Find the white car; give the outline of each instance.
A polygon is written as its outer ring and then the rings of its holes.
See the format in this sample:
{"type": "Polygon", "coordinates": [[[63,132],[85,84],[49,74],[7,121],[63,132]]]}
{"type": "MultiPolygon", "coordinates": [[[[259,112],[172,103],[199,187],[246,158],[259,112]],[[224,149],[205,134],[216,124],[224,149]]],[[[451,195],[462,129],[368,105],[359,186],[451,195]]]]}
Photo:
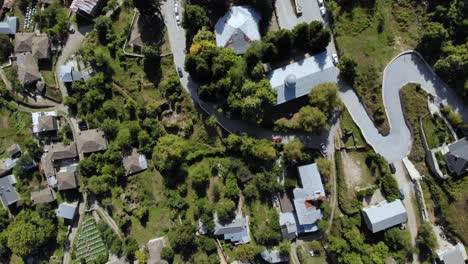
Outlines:
{"type": "Polygon", "coordinates": [[[174,6],[174,11],[177,16],[179,13],[179,7],[178,3],[175,3],[174,6]]]}
{"type": "Polygon", "coordinates": [[[317,0],[319,5],[319,6],[323,6],[324,5],[324,1],[322,0],[317,0]]]}
{"type": "Polygon", "coordinates": [[[180,24],[180,16],[178,15],[175,16],[177,24],[180,24]]]}
{"type": "Polygon", "coordinates": [[[322,16],[326,16],[326,8],[323,6],[322,5],[319,9],[322,16]]]}
{"type": "Polygon", "coordinates": [[[339,61],[338,59],[338,55],[336,54],[332,54],[332,59],[334,64],[337,65],[339,61]]]}

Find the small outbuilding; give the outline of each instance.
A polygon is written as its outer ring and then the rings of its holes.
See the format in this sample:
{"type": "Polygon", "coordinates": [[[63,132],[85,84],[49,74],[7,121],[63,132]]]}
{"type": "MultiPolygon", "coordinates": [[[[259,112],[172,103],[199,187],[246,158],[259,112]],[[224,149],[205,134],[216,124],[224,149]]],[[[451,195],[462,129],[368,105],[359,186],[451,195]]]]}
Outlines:
{"type": "Polygon", "coordinates": [[[453,143],[448,146],[449,151],[445,154],[445,158],[447,163],[447,166],[451,174],[456,176],[460,176],[468,172],[468,136],[453,143]]]}
{"type": "Polygon", "coordinates": [[[56,200],[56,194],[54,190],[52,188],[48,187],[47,188],[37,191],[31,192],[31,199],[34,205],[35,204],[45,204],[50,203],[56,200]]]}
{"type": "Polygon", "coordinates": [[[400,224],[407,222],[407,214],[406,209],[403,204],[401,200],[398,199],[394,201],[389,203],[385,201],[377,205],[362,209],[364,219],[369,229],[372,233],[376,233],[387,229],[400,224]]]}
{"type": "Polygon", "coordinates": [[[72,203],[61,203],[56,211],[57,218],[58,217],[63,218],[66,220],[73,221],[73,220],[75,217],[76,216],[78,203],[76,202],[72,203]]]}
{"type": "Polygon", "coordinates": [[[17,30],[18,21],[16,17],[12,16],[13,17],[6,17],[4,21],[2,22],[0,22],[0,32],[1,34],[12,35],[16,34],[17,30]]]}
{"type": "Polygon", "coordinates": [[[1,177],[0,180],[0,198],[1,202],[5,209],[7,209],[16,204],[16,203],[19,199],[19,196],[14,185],[16,184],[16,179],[14,175],[7,175],[9,176],[1,177]]]}
{"type": "Polygon", "coordinates": [[[137,152],[137,149],[134,148],[131,153],[123,158],[123,165],[125,169],[127,177],[129,175],[131,175],[140,172],[147,169],[148,165],[147,163],[146,156],[137,152]]]}
{"type": "Polygon", "coordinates": [[[222,236],[224,240],[228,240],[235,244],[245,244],[250,242],[250,233],[248,225],[248,219],[241,217],[237,217],[230,221],[225,221],[221,222],[216,219],[215,221],[214,236],[222,236]]]}
{"type": "Polygon", "coordinates": [[[465,246],[461,243],[459,243],[454,246],[448,249],[442,250],[437,251],[437,254],[440,261],[444,264],[465,264],[468,259],[467,252],[466,254],[465,246]]]}

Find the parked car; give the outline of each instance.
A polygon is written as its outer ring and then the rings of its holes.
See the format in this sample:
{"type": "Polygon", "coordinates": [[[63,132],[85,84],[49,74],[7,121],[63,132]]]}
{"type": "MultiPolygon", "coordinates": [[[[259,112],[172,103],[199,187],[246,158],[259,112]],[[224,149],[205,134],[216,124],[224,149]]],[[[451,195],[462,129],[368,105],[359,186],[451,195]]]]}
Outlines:
{"type": "Polygon", "coordinates": [[[275,143],[281,143],[282,142],[282,138],[280,137],[272,137],[271,141],[275,143]]]}
{"type": "Polygon", "coordinates": [[[336,65],[337,65],[339,61],[338,56],[338,55],[334,53],[333,55],[332,53],[332,60],[335,66],[336,65]]]}
{"type": "Polygon", "coordinates": [[[322,0],[317,0],[319,5],[319,6],[323,6],[324,5],[324,1],[322,0]]]}
{"type": "Polygon", "coordinates": [[[180,23],[180,16],[178,15],[174,16],[176,17],[176,21],[179,26],[180,23]]]}
{"type": "Polygon", "coordinates": [[[181,68],[182,67],[177,67],[177,71],[179,78],[182,78],[183,76],[183,72],[181,68]]]}
{"type": "Polygon", "coordinates": [[[177,16],[179,13],[179,9],[178,11],[179,7],[178,3],[175,3],[174,6],[174,11],[177,16]]]}
{"type": "Polygon", "coordinates": [[[394,174],[396,173],[396,169],[393,163],[390,163],[389,166],[391,173],[394,174]]]}
{"type": "Polygon", "coordinates": [[[68,30],[70,34],[71,32],[71,34],[75,33],[75,29],[74,26],[70,26],[68,30]]]}
{"type": "Polygon", "coordinates": [[[400,200],[404,200],[405,198],[404,190],[401,188],[399,189],[400,195],[400,200]]]}
{"type": "Polygon", "coordinates": [[[321,143],[320,146],[320,151],[325,155],[327,152],[325,143],[321,143]]]}
{"type": "Polygon", "coordinates": [[[406,228],[406,223],[402,223],[400,226],[401,231],[402,230],[405,230],[406,228]]]}
{"type": "Polygon", "coordinates": [[[321,6],[319,9],[322,16],[325,17],[326,15],[326,10],[325,6],[321,6]]]}

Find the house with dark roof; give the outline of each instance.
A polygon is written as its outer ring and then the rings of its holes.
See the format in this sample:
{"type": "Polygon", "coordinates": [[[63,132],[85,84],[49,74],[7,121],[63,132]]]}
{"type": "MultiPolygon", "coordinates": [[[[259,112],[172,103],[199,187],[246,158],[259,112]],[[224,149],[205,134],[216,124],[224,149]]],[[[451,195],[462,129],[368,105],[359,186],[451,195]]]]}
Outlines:
{"type": "Polygon", "coordinates": [[[49,187],[47,187],[43,189],[38,191],[31,192],[31,199],[34,205],[35,204],[47,204],[55,201],[56,199],[56,195],[55,191],[51,188],[49,187]]]}
{"type": "Polygon", "coordinates": [[[376,233],[387,229],[400,224],[407,222],[407,213],[405,208],[401,200],[398,199],[394,201],[389,203],[385,201],[382,203],[362,209],[363,215],[364,220],[369,229],[372,233],[376,233]]]}
{"type": "Polygon", "coordinates": [[[7,151],[11,158],[16,158],[20,156],[22,152],[21,148],[18,143],[17,145],[16,143],[14,144],[12,144],[9,148],[8,146],[7,151]]]}
{"type": "Polygon", "coordinates": [[[77,81],[81,81],[83,78],[82,73],[79,71],[77,69],[73,64],[72,62],[68,62],[67,64],[61,65],[59,67],[59,77],[62,82],[67,83],[71,83],[77,81]]]}
{"type": "Polygon", "coordinates": [[[40,137],[56,137],[58,134],[58,125],[57,118],[58,114],[55,110],[51,112],[33,112],[32,115],[32,133],[37,136],[40,137]]]}
{"type": "Polygon", "coordinates": [[[449,145],[448,148],[449,151],[444,155],[448,168],[451,174],[455,176],[460,176],[468,172],[468,137],[465,137],[449,145]]]}
{"type": "Polygon", "coordinates": [[[465,264],[468,259],[467,252],[466,254],[465,246],[461,243],[459,243],[454,246],[450,248],[437,251],[437,254],[440,261],[444,264],[465,264]]]}
{"type": "Polygon", "coordinates": [[[218,47],[232,48],[237,54],[241,54],[245,53],[247,49],[253,41],[260,40],[261,37],[259,31],[259,22],[261,18],[259,14],[250,6],[232,6],[227,14],[226,14],[218,20],[215,26],[216,43],[218,47]]]}
{"type": "Polygon", "coordinates": [[[89,129],[91,130],[80,131],[78,135],[77,144],[79,153],[85,155],[95,152],[105,151],[108,146],[108,142],[104,132],[100,129],[89,129]]]}
{"type": "Polygon", "coordinates": [[[12,16],[13,17],[6,17],[4,21],[2,22],[0,22],[0,32],[1,34],[12,35],[16,34],[17,30],[18,21],[16,17],[12,16]]]}
{"type": "Polygon", "coordinates": [[[9,176],[1,177],[0,180],[0,200],[5,209],[9,209],[10,207],[15,205],[19,200],[19,196],[14,185],[16,184],[16,179],[14,175],[7,175],[9,176]]]}
{"type": "Polygon", "coordinates": [[[33,38],[35,35],[35,33],[16,33],[15,36],[15,53],[19,53],[32,52],[33,38]]]}
{"type": "Polygon", "coordinates": [[[48,59],[50,58],[50,45],[48,36],[43,34],[41,35],[37,35],[33,37],[31,50],[33,57],[39,60],[48,59]]]}
{"type": "Polygon", "coordinates": [[[3,158],[5,159],[0,159],[0,177],[6,175],[11,172],[14,167],[15,167],[16,163],[18,160],[18,158],[3,158]]]}
{"type": "Polygon", "coordinates": [[[17,78],[21,85],[30,87],[36,85],[37,82],[41,80],[42,76],[40,72],[37,64],[31,52],[27,52],[23,53],[17,53],[16,56],[17,74],[17,78]]]}
{"type": "Polygon", "coordinates": [[[77,175],[75,171],[60,171],[62,172],[57,172],[56,176],[58,181],[58,185],[57,187],[59,191],[63,191],[70,190],[78,188],[79,184],[77,179],[77,175]]]}
{"type": "Polygon", "coordinates": [[[127,176],[130,175],[140,172],[147,169],[148,165],[147,163],[146,156],[137,152],[137,149],[134,148],[130,154],[123,157],[123,160],[122,160],[126,173],[127,176]]]}
{"type": "Polygon", "coordinates": [[[230,221],[225,221],[221,222],[215,218],[215,222],[214,233],[215,236],[219,236],[226,240],[230,241],[236,245],[241,244],[250,243],[250,232],[248,222],[248,218],[237,217],[230,221]]]}
{"type": "Polygon", "coordinates": [[[78,159],[78,154],[76,144],[75,142],[71,142],[70,144],[66,145],[64,143],[60,142],[61,143],[57,143],[44,146],[44,151],[48,153],[49,153],[49,157],[53,164],[54,163],[58,163],[70,161],[77,161],[78,159]]]}

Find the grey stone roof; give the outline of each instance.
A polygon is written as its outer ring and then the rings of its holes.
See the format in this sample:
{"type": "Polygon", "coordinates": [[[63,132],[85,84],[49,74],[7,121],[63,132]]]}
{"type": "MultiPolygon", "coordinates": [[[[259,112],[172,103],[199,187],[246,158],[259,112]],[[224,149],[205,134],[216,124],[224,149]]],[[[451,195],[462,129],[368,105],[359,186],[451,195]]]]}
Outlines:
{"type": "Polygon", "coordinates": [[[242,244],[250,242],[250,237],[248,228],[248,224],[246,218],[241,217],[237,217],[231,221],[225,222],[220,222],[217,220],[215,220],[214,236],[223,236],[223,240],[228,240],[236,244],[242,244]]]}
{"type": "Polygon", "coordinates": [[[313,88],[322,83],[331,82],[336,83],[337,81],[336,74],[338,70],[334,65],[327,52],[323,52],[314,56],[309,57],[299,61],[274,70],[267,75],[268,78],[273,89],[277,90],[277,105],[281,104],[286,102],[309,94],[313,88]]]}
{"type": "Polygon", "coordinates": [[[17,53],[16,58],[17,56],[16,64],[17,62],[18,69],[17,73],[18,75],[17,77],[19,81],[22,85],[27,85],[35,82],[40,80],[41,79],[41,75],[38,67],[31,52],[26,52],[24,53],[17,53]]]}
{"type": "Polygon", "coordinates": [[[56,196],[55,192],[52,188],[48,187],[39,191],[31,192],[31,199],[34,205],[35,204],[39,204],[50,203],[56,200],[56,196]]]}
{"type": "Polygon", "coordinates": [[[366,208],[363,209],[364,219],[369,229],[374,233],[384,230],[407,221],[407,213],[402,201],[398,199],[390,203],[384,203],[366,208]]]}
{"type": "Polygon", "coordinates": [[[78,152],[84,154],[106,150],[108,146],[108,142],[103,131],[99,129],[89,129],[91,130],[80,131],[78,137],[77,143],[78,147],[78,152]]]}
{"type": "Polygon", "coordinates": [[[47,145],[43,149],[48,152],[50,154],[49,157],[52,162],[56,162],[62,160],[78,158],[78,154],[75,141],[73,142],[68,145],[66,145],[60,142],[55,144],[47,145]]]}
{"type": "Polygon", "coordinates": [[[76,175],[76,173],[71,171],[67,171],[63,172],[58,172],[57,175],[58,185],[58,189],[59,191],[72,189],[76,189],[78,186],[76,175]]]}
{"type": "Polygon", "coordinates": [[[41,132],[54,131],[58,130],[57,122],[56,117],[47,115],[43,115],[39,117],[38,129],[40,133],[41,132]]]}
{"type": "Polygon", "coordinates": [[[279,218],[279,222],[281,229],[283,239],[286,239],[291,240],[295,238],[298,230],[297,229],[297,225],[295,217],[293,213],[291,212],[287,212],[285,213],[280,213],[279,218]]]}
{"type": "Polygon", "coordinates": [[[41,158],[41,160],[40,167],[46,177],[54,176],[55,174],[55,170],[54,166],[50,157],[50,153],[44,153],[41,158]]]}
{"type": "Polygon", "coordinates": [[[33,39],[33,38],[35,35],[35,33],[16,33],[15,36],[15,53],[19,53],[30,52],[32,51],[33,39]]]}
{"type": "Polygon", "coordinates": [[[58,217],[70,220],[73,220],[76,214],[77,207],[77,203],[76,202],[71,204],[69,203],[61,203],[58,208],[56,212],[57,216],[58,217]]]}
{"type": "Polygon", "coordinates": [[[14,178],[13,174],[9,176],[1,177],[0,180],[0,199],[4,207],[6,208],[11,205],[15,203],[19,200],[19,197],[16,191],[16,188],[12,185],[15,183],[13,179],[15,179],[14,178]]]}
{"type": "Polygon", "coordinates": [[[457,141],[449,146],[449,152],[445,154],[446,161],[450,172],[456,175],[461,175],[468,171],[468,136],[457,141]]]}
{"type": "Polygon", "coordinates": [[[33,36],[32,49],[32,53],[35,58],[40,59],[46,59],[50,57],[50,48],[49,39],[47,35],[39,35],[34,37],[33,36]]]}
{"type": "Polygon", "coordinates": [[[126,173],[126,175],[130,175],[147,169],[148,165],[147,166],[147,161],[145,155],[139,154],[136,149],[133,149],[130,155],[124,157],[123,160],[123,165],[125,169],[126,173]]]}

